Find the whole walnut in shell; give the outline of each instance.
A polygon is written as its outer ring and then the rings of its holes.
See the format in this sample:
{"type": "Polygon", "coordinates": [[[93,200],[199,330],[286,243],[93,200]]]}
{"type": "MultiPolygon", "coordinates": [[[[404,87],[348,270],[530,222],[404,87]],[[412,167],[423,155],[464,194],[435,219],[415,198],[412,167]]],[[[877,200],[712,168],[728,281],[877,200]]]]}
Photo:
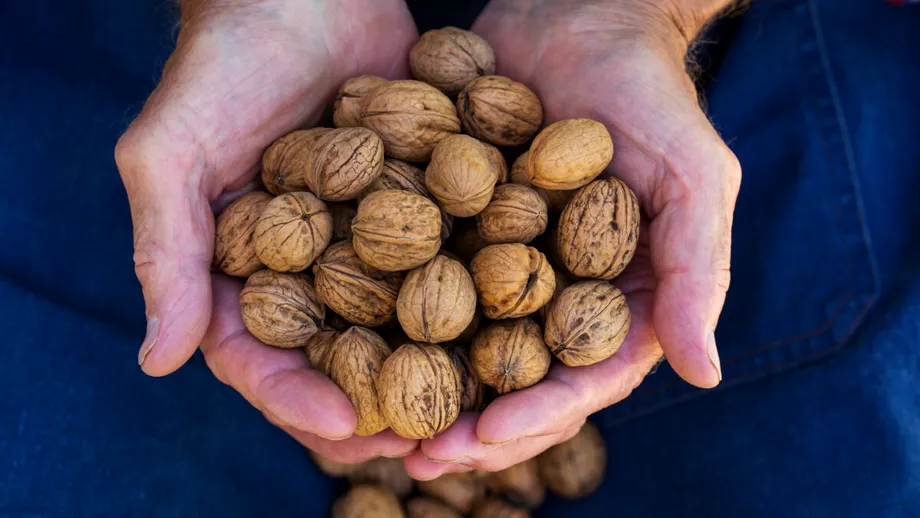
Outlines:
{"type": "Polygon", "coordinates": [[[356,198],[382,171],[384,158],[384,146],[380,136],[365,128],[341,128],[327,132],[317,140],[309,157],[309,163],[305,173],[305,181],[311,192],[321,199],[331,201],[344,201],[356,198]]]}
{"type": "Polygon", "coordinates": [[[554,267],[553,269],[555,280],[555,289],[551,301],[539,309],[538,314],[544,326],[546,325],[549,310],[551,309],[553,302],[558,298],[565,288],[571,285],[571,280],[566,276],[564,272],[554,267]]]}
{"type": "Polygon", "coordinates": [[[483,317],[481,308],[477,305],[473,318],[467,328],[457,337],[456,341],[463,343],[470,343],[474,337],[478,332],[483,317]]]}
{"type": "Polygon", "coordinates": [[[426,171],[426,186],[444,211],[458,217],[467,217],[476,215],[489,203],[497,180],[501,174],[494,153],[483,143],[466,135],[455,135],[443,139],[435,148],[426,171]]]}
{"type": "Polygon", "coordinates": [[[352,241],[345,240],[331,245],[317,261],[313,268],[316,292],[320,299],[336,313],[352,323],[372,327],[380,326],[392,320],[396,312],[397,298],[403,282],[403,275],[399,272],[386,272],[369,266],[360,259],[353,248],[352,241]]]}
{"type": "Polygon", "coordinates": [[[372,193],[359,202],[358,211],[352,225],[354,249],[362,260],[369,265],[384,271],[399,271],[412,269],[425,263],[437,254],[441,243],[441,216],[438,207],[429,199],[407,191],[395,190],[385,190],[372,193]]]}
{"type": "Polygon", "coordinates": [[[543,121],[543,108],[538,96],[525,85],[502,76],[490,75],[477,78],[467,84],[460,93],[457,102],[457,108],[463,129],[468,134],[496,145],[512,147],[527,143],[538,133],[543,121]]]}
{"type": "Polygon", "coordinates": [[[394,458],[379,457],[358,465],[347,474],[350,483],[354,485],[365,483],[370,483],[382,485],[401,498],[405,497],[411,493],[414,487],[414,482],[406,470],[402,459],[394,458]]]}
{"type": "Polygon", "coordinates": [[[439,254],[425,264],[412,270],[407,275],[397,298],[397,317],[403,329],[412,340],[430,343],[438,343],[452,340],[458,337],[472,321],[476,306],[476,293],[471,276],[462,263],[439,254]]]}
{"type": "Polygon", "coordinates": [[[496,187],[490,202],[476,217],[479,233],[487,243],[528,243],[546,230],[548,219],[548,210],[545,202],[536,191],[530,188],[515,184],[504,184],[496,187]]]}
{"type": "Polygon", "coordinates": [[[248,278],[240,295],[240,311],[244,325],[253,336],[265,344],[282,348],[291,348],[302,347],[308,338],[318,331],[322,324],[325,313],[325,308],[316,296],[311,280],[307,275],[298,273],[280,273],[267,269],[263,269],[248,278]]]}
{"type": "Polygon", "coordinates": [[[570,272],[578,277],[613,279],[623,271],[632,259],[638,242],[640,214],[638,201],[634,193],[624,184],[616,178],[606,178],[594,181],[578,191],[561,214],[558,226],[557,245],[561,260],[570,272]]]}
{"type": "Polygon", "coordinates": [[[410,439],[429,439],[448,428],[458,418],[461,401],[461,388],[459,375],[446,352],[438,345],[408,343],[401,346],[387,358],[381,369],[377,384],[379,407],[394,432],[399,436],[410,439]]]}
{"type": "Polygon", "coordinates": [[[567,119],[550,124],[539,133],[531,145],[527,165],[527,173],[532,185],[552,190],[572,190],[587,184],[603,172],[612,160],[614,147],[610,134],[603,124],[589,119],[567,119]]]}
{"type": "Polygon", "coordinates": [[[253,240],[256,252],[261,262],[273,270],[283,272],[297,272],[306,269],[329,244],[333,233],[333,220],[324,203],[308,192],[295,192],[280,195],[269,202],[260,216],[253,232],[253,240]]]}
{"type": "Polygon", "coordinates": [[[531,515],[528,509],[517,507],[498,498],[493,497],[478,505],[471,515],[474,518],[530,518],[531,515]]]}
{"type": "Polygon", "coordinates": [[[320,329],[306,340],[304,348],[305,353],[311,366],[318,371],[328,376],[330,372],[330,363],[332,346],[340,333],[333,329],[320,329]]]}
{"type": "Polygon", "coordinates": [[[406,518],[398,498],[394,494],[382,486],[374,484],[361,484],[353,487],[333,504],[332,511],[332,518],[406,518]]]}
{"type": "Polygon", "coordinates": [[[522,317],[535,312],[550,300],[555,288],[555,275],[545,256],[536,249],[522,244],[513,243],[490,245],[482,249],[471,261],[470,269],[485,316],[491,319],[500,319],[522,317]]]}
{"type": "Polygon", "coordinates": [[[336,128],[360,126],[360,109],[366,95],[375,88],[389,82],[385,78],[373,75],[361,75],[349,79],[343,83],[338,92],[333,107],[333,123],[336,128]]]}
{"type": "Polygon", "coordinates": [[[415,78],[432,85],[447,94],[452,96],[457,94],[471,81],[480,76],[493,74],[495,70],[495,55],[489,44],[479,36],[474,33],[454,27],[445,27],[423,33],[420,38],[411,48],[409,58],[411,72],[415,78]]]}
{"type": "Polygon", "coordinates": [[[473,367],[470,359],[469,346],[456,344],[452,344],[444,347],[460,377],[461,387],[461,412],[473,411],[474,412],[482,410],[484,397],[484,385],[473,367]]]}
{"type": "Polygon", "coordinates": [[[384,143],[387,156],[411,162],[423,162],[429,160],[435,145],[447,136],[460,132],[460,124],[454,105],[448,97],[434,87],[419,81],[399,80],[390,82],[375,89],[366,96],[361,111],[360,119],[361,125],[371,130],[380,136],[384,143]]]}
{"type": "Polygon", "coordinates": [[[544,378],[548,371],[551,363],[551,355],[544,342],[543,334],[538,324],[529,318],[520,318],[495,322],[480,332],[473,341],[470,354],[472,364],[483,383],[496,389],[500,395],[532,386],[544,378]]]}
{"type": "Polygon", "coordinates": [[[283,194],[287,192],[297,192],[307,190],[307,183],[305,175],[313,146],[319,138],[329,132],[333,128],[310,128],[310,129],[293,131],[273,142],[262,155],[262,182],[271,194],[283,194]]]}
{"type": "Polygon", "coordinates": [[[252,234],[261,213],[272,199],[271,195],[261,191],[254,191],[246,194],[238,198],[225,207],[216,218],[215,229],[214,265],[227,275],[246,277],[256,272],[264,267],[256,253],[255,247],[252,242],[252,234]]]}
{"type": "Polygon", "coordinates": [[[564,498],[571,499],[583,498],[591,494],[599,488],[605,475],[607,458],[606,448],[600,431],[588,420],[575,436],[567,441],[552,447],[537,457],[541,477],[550,491],[564,498]]]}
{"type": "Polygon", "coordinates": [[[590,365],[607,359],[617,351],[625,339],[631,324],[631,314],[624,294],[607,281],[580,281],[566,288],[553,302],[546,319],[545,340],[552,353],[567,366],[581,366],[590,365]]]}
{"type": "Polygon", "coordinates": [[[539,507],[545,499],[545,487],[540,477],[538,464],[535,457],[502,470],[492,473],[487,483],[491,490],[515,502],[532,509],[539,507]]]}
{"type": "Polygon", "coordinates": [[[470,512],[476,504],[482,500],[485,496],[486,487],[483,479],[470,472],[464,473],[446,473],[433,480],[417,482],[421,493],[438,499],[448,504],[461,513],[466,514],[470,512]]]}
{"type": "Polygon", "coordinates": [[[422,496],[417,496],[408,500],[406,505],[408,518],[462,518],[460,514],[450,506],[433,498],[422,496]]]}
{"type": "Polygon", "coordinates": [[[330,202],[326,203],[327,209],[331,216],[333,221],[333,241],[339,241],[347,239],[351,239],[352,235],[351,226],[352,221],[357,212],[357,206],[351,202],[341,203],[330,202]]]}
{"type": "Polygon", "coordinates": [[[355,325],[339,335],[332,346],[330,362],[330,377],[343,391],[354,406],[357,418],[356,436],[370,436],[388,428],[388,423],[378,404],[377,382],[381,369],[391,350],[384,340],[375,332],[355,325]]]}
{"type": "Polygon", "coordinates": [[[509,170],[504,155],[500,149],[488,143],[480,141],[490,153],[490,157],[493,162],[493,168],[496,173],[496,183],[499,184],[507,183],[509,180],[509,170]]]}
{"type": "Polygon", "coordinates": [[[510,179],[512,183],[521,185],[532,188],[539,194],[546,204],[549,212],[555,214],[560,213],[574,194],[576,190],[549,190],[531,185],[526,169],[530,151],[526,151],[517,158],[513,164],[510,174],[510,179]]]}
{"type": "Polygon", "coordinates": [[[311,450],[307,450],[309,455],[319,470],[325,474],[332,477],[344,477],[348,475],[353,471],[359,468],[360,464],[346,464],[337,462],[324,457],[311,450]]]}

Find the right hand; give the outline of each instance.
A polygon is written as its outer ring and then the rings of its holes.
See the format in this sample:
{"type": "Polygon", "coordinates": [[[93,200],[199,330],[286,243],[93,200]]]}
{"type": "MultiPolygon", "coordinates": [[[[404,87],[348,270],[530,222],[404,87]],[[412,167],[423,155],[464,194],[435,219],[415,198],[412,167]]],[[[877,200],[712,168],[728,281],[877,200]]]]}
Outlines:
{"type": "Polygon", "coordinates": [[[406,54],[418,33],[402,0],[187,0],[182,3],[182,22],[175,50],[167,62],[160,83],[115,148],[116,161],[129,198],[135,235],[135,265],[146,303],[147,335],[139,354],[140,367],[150,376],[163,376],[181,367],[200,346],[214,375],[237,390],[274,423],[318,453],[338,462],[359,462],[379,455],[403,456],[418,446],[387,431],[370,438],[352,437],[357,419],[348,398],[326,377],[310,369],[303,351],[277,349],[261,344],[246,331],[239,316],[238,300],[241,282],[210,273],[214,239],[214,214],[228,202],[256,185],[262,151],[275,139],[294,129],[315,124],[339,85],[351,76],[365,73],[395,78],[408,76],[406,54]]]}

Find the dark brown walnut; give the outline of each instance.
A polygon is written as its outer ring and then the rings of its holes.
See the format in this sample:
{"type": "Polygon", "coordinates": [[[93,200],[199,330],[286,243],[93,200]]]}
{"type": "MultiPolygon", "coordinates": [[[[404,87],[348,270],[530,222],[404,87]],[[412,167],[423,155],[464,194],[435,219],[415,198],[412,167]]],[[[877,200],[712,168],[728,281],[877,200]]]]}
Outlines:
{"type": "Polygon", "coordinates": [[[350,240],[345,240],[329,246],[313,267],[317,295],[326,305],[349,322],[370,327],[376,327],[391,321],[395,315],[398,294],[403,282],[403,275],[399,272],[386,272],[372,267],[363,262],[356,253],[350,240]]]}
{"type": "Polygon", "coordinates": [[[513,243],[490,245],[482,249],[471,261],[470,269],[485,316],[491,319],[501,319],[521,317],[534,313],[550,300],[555,288],[555,277],[552,269],[545,256],[536,249],[522,244],[513,243]]]}
{"type": "Polygon", "coordinates": [[[496,173],[496,184],[502,184],[509,182],[509,172],[507,163],[502,152],[495,146],[482,141],[482,143],[489,152],[493,163],[493,168],[496,173]]]}
{"type": "Polygon", "coordinates": [[[482,330],[473,341],[470,354],[471,363],[483,383],[494,388],[500,395],[532,386],[544,378],[550,368],[551,356],[544,342],[542,330],[538,324],[529,318],[521,318],[496,322],[482,330]]]}
{"type": "Polygon", "coordinates": [[[610,134],[603,124],[589,119],[567,119],[550,124],[537,135],[530,147],[527,165],[527,173],[531,183],[536,186],[552,190],[570,190],[586,185],[603,172],[612,160],[614,149],[610,134]]]}
{"type": "Polygon", "coordinates": [[[383,142],[377,134],[365,128],[341,128],[327,132],[317,140],[309,157],[309,163],[305,173],[305,181],[311,192],[321,199],[331,201],[344,201],[356,198],[382,172],[384,157],[384,149],[383,142]]]}
{"type": "Polygon", "coordinates": [[[582,281],[571,285],[562,292],[552,304],[546,319],[545,340],[552,353],[567,366],[581,366],[590,365],[604,360],[615,354],[625,339],[631,325],[631,313],[623,293],[607,281],[582,281]]]}
{"type": "Polygon", "coordinates": [[[412,340],[429,343],[440,343],[455,339],[463,332],[473,319],[476,306],[476,292],[471,276],[462,263],[439,254],[424,265],[409,271],[399,293],[397,301],[397,317],[403,329],[412,340]]]}
{"type": "Polygon", "coordinates": [[[529,509],[518,507],[499,498],[492,497],[485,501],[476,507],[471,515],[472,518],[530,518],[531,515],[529,509]]]}
{"type": "Polygon", "coordinates": [[[479,233],[487,243],[528,243],[541,234],[546,230],[548,218],[547,204],[534,189],[515,184],[504,184],[496,187],[490,202],[476,217],[479,233]]]}
{"type": "Polygon", "coordinates": [[[540,478],[538,462],[532,458],[500,471],[492,473],[487,482],[489,489],[522,506],[534,509],[540,506],[545,498],[545,487],[540,478]]]}
{"type": "Polygon", "coordinates": [[[338,92],[333,107],[333,123],[336,128],[360,126],[360,109],[366,95],[375,88],[389,82],[385,78],[373,75],[361,75],[349,79],[343,83],[338,92]]]}
{"type": "Polygon", "coordinates": [[[612,279],[619,275],[631,261],[637,246],[639,234],[640,211],[637,196],[623,183],[615,178],[606,178],[592,182],[577,192],[561,215],[558,226],[557,247],[561,259],[566,268],[576,277],[612,279]]]}
{"type": "Polygon", "coordinates": [[[458,217],[467,217],[476,215],[489,203],[497,180],[501,174],[494,155],[484,143],[466,135],[454,135],[444,139],[436,146],[426,171],[426,186],[444,211],[458,217]]]}
{"type": "Polygon", "coordinates": [[[288,192],[298,192],[307,190],[305,175],[310,155],[316,140],[333,128],[312,128],[305,130],[296,130],[278,139],[265,150],[262,157],[262,181],[270,193],[278,195],[288,192]]]}
{"type": "Polygon", "coordinates": [[[359,202],[357,214],[352,225],[354,248],[360,258],[369,265],[384,271],[399,271],[412,269],[425,263],[436,255],[441,245],[441,214],[437,206],[429,199],[407,191],[395,190],[385,190],[372,193],[359,202]]]}
{"type": "Polygon", "coordinates": [[[387,358],[381,369],[377,384],[380,410],[396,435],[409,439],[429,439],[451,426],[459,415],[461,400],[460,376],[446,352],[438,345],[409,343],[401,346],[387,358]]]}
{"type": "Polygon", "coordinates": [[[461,412],[465,412],[469,411],[476,412],[481,411],[483,407],[484,387],[482,382],[472,365],[469,352],[469,346],[460,344],[451,344],[444,347],[460,377],[461,387],[461,412]]]}
{"type": "Polygon", "coordinates": [[[571,281],[567,275],[562,270],[557,268],[553,268],[556,286],[551,301],[539,309],[538,314],[544,326],[546,325],[549,310],[551,309],[553,302],[557,299],[564,289],[571,285],[571,281]]]}
{"type": "Polygon", "coordinates": [[[332,511],[332,518],[405,518],[405,514],[396,495],[384,487],[376,484],[361,484],[353,487],[333,504],[332,511]]]}
{"type": "Polygon", "coordinates": [[[370,436],[388,428],[388,423],[378,404],[377,382],[381,369],[391,350],[384,340],[376,333],[363,327],[353,326],[341,334],[332,345],[330,364],[330,377],[345,393],[353,405],[357,415],[357,424],[355,435],[362,436],[370,436]]]}
{"type": "Polygon", "coordinates": [[[322,325],[326,309],[315,294],[312,281],[307,275],[299,273],[280,273],[264,268],[248,278],[240,295],[240,311],[244,325],[253,336],[265,344],[282,348],[294,348],[303,346],[308,338],[318,331],[322,325]]]}
{"type": "Polygon", "coordinates": [[[370,483],[382,485],[401,498],[408,496],[414,488],[414,482],[406,470],[402,459],[379,457],[360,464],[347,474],[350,483],[354,485],[365,483],[370,483]]]}
{"type": "Polygon", "coordinates": [[[252,234],[261,213],[272,199],[271,195],[262,191],[254,191],[246,194],[238,198],[225,207],[216,218],[215,229],[214,265],[224,273],[231,276],[246,277],[265,267],[257,256],[252,239],[252,234]]]}
{"type": "Polygon", "coordinates": [[[386,155],[393,158],[414,162],[424,162],[429,160],[436,144],[447,136],[460,132],[460,124],[454,105],[448,97],[434,87],[420,81],[401,80],[390,82],[375,89],[366,96],[362,105],[360,119],[361,125],[371,130],[380,136],[384,143],[386,155]]]}
{"type": "Polygon", "coordinates": [[[359,468],[361,464],[346,464],[337,462],[326,458],[313,451],[308,449],[308,454],[318,469],[325,474],[329,476],[339,478],[347,476],[353,471],[359,468]]]}
{"type": "Polygon", "coordinates": [[[333,230],[333,220],[324,203],[308,192],[295,192],[280,195],[269,202],[260,216],[253,232],[253,242],[260,261],[273,270],[283,272],[299,272],[307,268],[325,249],[332,240],[333,230]]]}
{"type": "Polygon", "coordinates": [[[537,457],[541,477],[549,490],[559,496],[569,499],[578,499],[586,497],[596,491],[602,483],[605,474],[607,458],[606,448],[602,436],[595,426],[588,420],[573,438],[552,447],[537,457]]]}
{"type": "Polygon", "coordinates": [[[533,188],[541,197],[546,203],[550,213],[557,214],[563,210],[576,190],[549,190],[532,185],[526,171],[527,162],[529,157],[529,150],[518,157],[513,164],[510,175],[510,181],[513,183],[533,188]]]}
{"type": "Polygon", "coordinates": [[[539,130],[543,121],[543,108],[538,96],[524,84],[502,76],[490,75],[477,78],[467,84],[458,96],[457,107],[463,129],[468,134],[496,145],[512,147],[522,145],[530,141],[539,130]]]}
{"type": "Polygon", "coordinates": [[[470,323],[462,333],[457,337],[456,341],[463,343],[470,343],[479,330],[483,317],[481,308],[477,305],[473,318],[470,323]]]}
{"type": "Polygon", "coordinates": [[[332,345],[340,333],[333,329],[321,329],[307,339],[304,348],[305,353],[311,366],[316,370],[328,376],[330,372],[330,364],[332,345]]]}
{"type": "Polygon", "coordinates": [[[465,473],[450,473],[444,474],[435,479],[427,481],[419,481],[418,486],[421,493],[438,499],[446,503],[462,514],[468,514],[475,505],[484,499],[486,488],[484,480],[470,472],[465,473]]]}
{"type": "Polygon", "coordinates": [[[474,33],[454,27],[446,27],[425,32],[410,50],[409,61],[413,77],[432,85],[450,96],[455,96],[471,81],[481,76],[495,73],[495,55],[489,44],[479,36],[474,33]]]}
{"type": "Polygon", "coordinates": [[[352,202],[338,203],[330,202],[326,204],[333,221],[333,242],[338,241],[351,239],[352,235],[351,227],[352,221],[357,212],[356,204],[352,202]]]}
{"type": "Polygon", "coordinates": [[[469,263],[475,255],[489,244],[480,236],[475,219],[471,218],[455,219],[455,225],[450,244],[450,249],[458,255],[465,261],[469,263]]]}
{"type": "Polygon", "coordinates": [[[406,505],[408,518],[461,518],[462,515],[448,505],[433,498],[422,496],[417,496],[408,500],[406,505]]]}

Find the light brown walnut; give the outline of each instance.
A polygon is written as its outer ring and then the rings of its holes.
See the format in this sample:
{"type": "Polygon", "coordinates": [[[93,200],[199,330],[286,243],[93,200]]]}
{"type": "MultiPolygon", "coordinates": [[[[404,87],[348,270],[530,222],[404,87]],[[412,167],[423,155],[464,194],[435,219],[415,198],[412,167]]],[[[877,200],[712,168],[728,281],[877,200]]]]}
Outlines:
{"type": "Polygon", "coordinates": [[[473,319],[476,306],[476,293],[471,276],[462,263],[439,254],[427,263],[408,272],[397,299],[397,317],[403,329],[412,340],[429,343],[440,343],[455,339],[463,332],[473,319]]]}
{"type": "Polygon", "coordinates": [[[314,369],[328,376],[330,372],[330,364],[332,345],[340,333],[333,329],[320,329],[306,340],[304,350],[310,364],[314,369]]]}
{"type": "Polygon", "coordinates": [[[489,75],[477,78],[468,83],[458,96],[457,109],[464,132],[496,145],[512,147],[522,145],[530,141],[539,130],[543,121],[543,107],[537,95],[524,84],[503,76],[489,75]]]}
{"type": "Polygon", "coordinates": [[[380,136],[364,127],[334,129],[324,134],[317,140],[309,157],[309,163],[305,173],[305,181],[311,192],[321,199],[329,201],[344,201],[356,198],[382,172],[384,157],[384,146],[380,136]]]}
{"type": "Polygon", "coordinates": [[[333,504],[332,511],[332,518],[405,518],[405,514],[397,497],[390,491],[380,485],[362,484],[353,487],[333,504]]]}
{"type": "Polygon", "coordinates": [[[479,233],[487,243],[528,243],[545,231],[547,227],[548,217],[547,205],[534,189],[515,184],[504,184],[496,187],[491,200],[487,206],[476,216],[479,233]]]}
{"type": "Polygon", "coordinates": [[[377,382],[384,362],[391,353],[389,346],[377,333],[359,326],[353,326],[341,334],[332,345],[330,364],[330,377],[342,390],[350,400],[355,409],[357,418],[356,436],[370,436],[388,428],[388,423],[378,404],[377,382]]]}
{"type": "Polygon", "coordinates": [[[273,270],[281,272],[296,272],[305,270],[325,249],[331,241],[333,233],[333,220],[324,203],[308,192],[295,192],[280,195],[269,202],[260,216],[253,232],[253,240],[256,252],[260,261],[273,270]]]}
{"type": "Polygon", "coordinates": [[[384,271],[399,271],[412,269],[425,263],[436,255],[441,245],[441,214],[437,206],[429,199],[407,191],[395,190],[385,190],[372,193],[360,202],[352,227],[354,248],[360,258],[369,265],[384,271]]]}
{"type": "Polygon", "coordinates": [[[613,356],[625,340],[631,324],[631,313],[623,293],[607,281],[589,281],[576,282],[564,290],[552,304],[546,319],[545,340],[552,353],[567,366],[582,366],[594,364],[613,356]]]}
{"type": "Polygon", "coordinates": [[[450,358],[460,377],[462,393],[461,394],[461,412],[477,412],[483,410],[484,392],[484,385],[473,367],[470,358],[470,346],[462,344],[451,344],[445,346],[445,350],[450,358]]]}
{"type": "Polygon", "coordinates": [[[531,514],[529,510],[525,508],[517,507],[499,498],[492,497],[477,506],[471,515],[472,518],[530,518],[531,514]]]}
{"type": "Polygon", "coordinates": [[[467,217],[476,215],[489,203],[497,180],[501,174],[495,155],[485,144],[467,135],[454,135],[444,139],[436,146],[426,171],[426,186],[444,211],[458,217],[467,217]]]}
{"type": "Polygon", "coordinates": [[[482,311],[478,304],[477,304],[474,316],[470,323],[456,339],[457,342],[466,343],[470,343],[479,330],[483,317],[482,311]]]}
{"type": "Polygon", "coordinates": [[[271,195],[262,191],[254,191],[239,197],[224,208],[217,217],[215,223],[215,230],[214,265],[224,273],[231,276],[244,277],[251,275],[264,267],[257,255],[252,239],[252,234],[261,213],[272,199],[271,195]]]}
{"type": "Polygon", "coordinates": [[[262,181],[270,193],[278,195],[288,192],[298,192],[307,190],[305,175],[310,155],[316,141],[323,135],[333,128],[313,128],[305,130],[296,130],[283,136],[270,145],[262,155],[262,181]]]}
{"type": "Polygon", "coordinates": [[[448,505],[439,501],[436,499],[424,496],[417,496],[409,499],[406,505],[408,518],[460,518],[463,516],[448,505]]]}
{"type": "Polygon", "coordinates": [[[389,82],[385,78],[373,75],[361,75],[349,79],[343,83],[338,92],[333,107],[333,123],[336,128],[360,126],[360,109],[365,96],[375,88],[389,82]]]}
{"type": "Polygon", "coordinates": [[[509,182],[509,169],[503,153],[499,148],[486,142],[480,141],[487,149],[493,162],[493,168],[496,173],[496,184],[503,184],[509,182]]]}
{"type": "Polygon", "coordinates": [[[418,486],[421,493],[438,499],[450,505],[462,514],[470,513],[474,506],[485,498],[486,486],[482,478],[470,472],[464,473],[447,473],[428,481],[419,481],[418,486]]]}
{"type": "Polygon", "coordinates": [[[536,186],[552,190],[569,190],[578,188],[590,182],[603,172],[612,160],[614,148],[610,134],[604,125],[596,121],[581,118],[561,120],[546,127],[538,134],[531,145],[527,165],[527,173],[531,183],[536,186]]]}
{"type": "Polygon", "coordinates": [[[606,447],[599,430],[588,420],[575,436],[567,441],[552,447],[537,457],[541,477],[550,491],[561,497],[568,499],[578,499],[586,497],[595,492],[603,481],[606,469],[607,457],[606,447]]]}
{"type": "Polygon", "coordinates": [[[280,273],[267,269],[263,269],[248,278],[240,295],[240,311],[244,325],[253,336],[265,344],[282,348],[290,348],[303,347],[308,338],[318,331],[322,325],[325,314],[325,308],[315,294],[312,281],[307,275],[300,273],[280,273]]]}
{"type": "Polygon", "coordinates": [[[479,251],[471,262],[470,269],[485,316],[491,319],[501,319],[521,317],[534,313],[550,300],[555,289],[555,278],[552,268],[544,255],[535,248],[520,244],[519,243],[490,245],[479,251]]]}
{"type": "Polygon", "coordinates": [[[535,458],[531,458],[503,470],[492,473],[488,479],[487,484],[492,491],[523,506],[534,509],[542,505],[545,499],[546,488],[539,475],[539,466],[535,458]]]}
{"type": "Polygon", "coordinates": [[[424,32],[410,50],[409,59],[411,72],[415,78],[432,85],[450,96],[456,95],[472,80],[481,76],[495,73],[495,55],[489,44],[475,33],[454,27],[445,27],[424,32]]]}
{"type": "Polygon", "coordinates": [[[408,496],[414,488],[414,482],[406,470],[402,458],[393,458],[379,457],[360,464],[355,469],[350,471],[347,475],[350,483],[354,485],[366,483],[370,483],[382,485],[401,498],[408,496]]]}
{"type": "Polygon", "coordinates": [[[541,196],[546,203],[549,212],[553,214],[557,214],[561,212],[574,194],[575,190],[549,190],[532,185],[528,176],[526,168],[529,155],[529,151],[522,153],[514,162],[510,174],[510,182],[532,188],[541,196]]]}
{"type": "Polygon", "coordinates": [[[544,378],[548,371],[551,363],[551,355],[544,342],[542,331],[537,323],[527,317],[518,319],[506,320],[493,323],[480,332],[473,340],[470,354],[471,362],[482,382],[496,389],[500,395],[532,386],[544,378]]]}

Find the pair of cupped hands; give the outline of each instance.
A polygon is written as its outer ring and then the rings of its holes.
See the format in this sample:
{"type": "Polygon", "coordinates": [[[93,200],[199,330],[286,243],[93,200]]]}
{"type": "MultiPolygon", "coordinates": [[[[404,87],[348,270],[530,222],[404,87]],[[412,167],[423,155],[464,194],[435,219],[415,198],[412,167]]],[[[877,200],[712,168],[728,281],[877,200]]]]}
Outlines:
{"type": "Polygon", "coordinates": [[[303,351],[277,349],[261,344],[245,330],[238,307],[241,281],[211,272],[215,214],[234,198],[256,187],[262,151],[274,140],[293,129],[314,125],[339,86],[353,75],[374,74],[393,79],[409,77],[407,56],[418,32],[403,0],[184,0],[176,49],[166,64],[161,82],[116,146],[116,160],[129,197],[135,233],[135,264],[147,307],[147,334],[138,359],[146,374],[160,377],[178,369],[200,348],[215,377],[239,391],[265,417],[307,447],[332,460],[351,464],[379,456],[404,457],[407,471],[418,480],[470,469],[499,470],[527,459],[574,435],[589,415],[627,397],[663,355],[684,380],[699,387],[713,387],[721,381],[721,368],[713,334],[729,283],[731,221],[740,182],[740,165],[699,106],[696,89],[685,68],[685,55],[695,34],[729,2],[725,0],[493,0],[472,28],[495,48],[499,73],[527,84],[543,101],[547,123],[577,116],[604,122],[615,142],[615,156],[608,170],[634,190],[643,209],[640,245],[633,262],[614,283],[626,293],[634,320],[625,343],[612,358],[586,368],[554,365],[541,384],[499,397],[481,413],[463,413],[449,429],[431,440],[406,440],[388,430],[371,437],[353,436],[357,417],[346,395],[320,372],[311,369],[303,351]]]}

